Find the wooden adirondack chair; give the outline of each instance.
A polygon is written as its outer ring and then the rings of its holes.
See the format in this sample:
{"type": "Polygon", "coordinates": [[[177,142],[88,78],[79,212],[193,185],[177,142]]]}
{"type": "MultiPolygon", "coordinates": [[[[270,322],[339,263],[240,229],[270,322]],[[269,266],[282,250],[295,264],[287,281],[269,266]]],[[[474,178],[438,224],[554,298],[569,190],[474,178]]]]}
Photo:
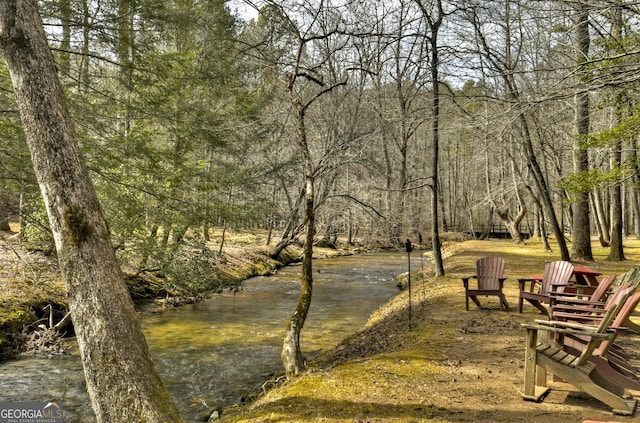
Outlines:
{"type": "Polygon", "coordinates": [[[616,304],[621,298],[623,299],[630,295],[636,288],[630,282],[624,282],[617,286],[613,293],[603,301],[591,301],[587,299],[577,298],[571,298],[553,293],[550,300],[551,320],[559,320],[572,321],[587,324],[597,324],[608,308],[616,304]]]}
{"type": "Polygon", "coordinates": [[[477,298],[478,295],[491,296],[497,296],[500,301],[500,306],[501,310],[509,310],[509,305],[503,293],[503,286],[506,279],[503,275],[505,265],[505,261],[498,257],[488,257],[484,257],[476,261],[476,275],[462,278],[465,291],[465,305],[467,312],[469,309],[469,297],[481,309],[481,305],[477,298]],[[472,278],[477,280],[477,287],[472,289],[469,282],[472,278]]]}
{"type": "MultiPolygon", "coordinates": [[[[640,293],[636,293],[637,281],[630,281],[626,274],[621,282],[605,302],[588,301],[562,303],[566,298],[561,299],[559,304],[552,306],[552,320],[561,320],[593,325],[597,325],[606,310],[625,298],[624,304],[610,327],[615,332],[614,339],[603,341],[595,351],[591,360],[596,363],[603,374],[625,387],[636,390],[640,390],[640,383],[637,378],[637,370],[629,361],[629,357],[621,347],[614,343],[615,338],[627,332],[629,319],[640,301],[640,293]]],[[[590,340],[574,335],[559,339],[566,351],[574,353],[581,350],[583,346],[590,340]]],[[[558,295],[552,295],[552,304],[554,299],[558,295]]]]}
{"type": "Polygon", "coordinates": [[[597,287],[588,286],[584,287],[580,287],[574,292],[554,292],[550,299],[550,304],[552,307],[557,305],[559,306],[563,304],[576,306],[581,305],[596,305],[605,303],[610,293],[615,290],[612,287],[616,279],[616,275],[612,275],[602,278],[597,287]]]}
{"type": "Polygon", "coordinates": [[[542,278],[535,277],[518,279],[519,287],[519,293],[518,312],[522,314],[523,305],[523,301],[526,300],[544,314],[548,314],[548,309],[542,304],[548,304],[550,300],[550,293],[554,291],[562,291],[562,286],[568,284],[573,273],[574,267],[570,262],[564,261],[558,261],[549,263],[545,266],[544,273],[542,278]]]}
{"type": "MultiPolygon", "coordinates": [[[[629,296],[620,295],[618,300],[608,308],[596,326],[563,321],[550,321],[536,320],[534,324],[522,324],[527,330],[525,358],[525,384],[523,396],[525,400],[542,401],[549,390],[546,381],[546,370],[611,407],[615,414],[632,415],[635,411],[637,401],[629,396],[624,386],[609,378],[592,359],[603,341],[611,340],[617,335],[612,324],[624,306],[629,296]],[[564,351],[563,346],[558,346],[550,335],[545,342],[539,342],[538,331],[544,331],[557,336],[578,336],[587,340],[582,349],[574,354],[564,351]]],[[[640,278],[640,269],[633,269],[624,278],[635,279],[640,278]]]]}
{"type": "MultiPolygon", "coordinates": [[[[595,349],[590,360],[597,366],[599,373],[608,379],[613,381],[627,388],[640,391],[640,383],[637,379],[634,372],[629,371],[632,367],[625,357],[618,352],[612,351],[616,338],[624,334],[628,330],[623,325],[640,301],[640,293],[634,293],[625,300],[623,306],[609,328],[613,331],[612,337],[601,342],[599,346],[595,349]]],[[[580,353],[587,343],[583,338],[566,337],[563,342],[564,350],[573,354],[580,353]]]]}

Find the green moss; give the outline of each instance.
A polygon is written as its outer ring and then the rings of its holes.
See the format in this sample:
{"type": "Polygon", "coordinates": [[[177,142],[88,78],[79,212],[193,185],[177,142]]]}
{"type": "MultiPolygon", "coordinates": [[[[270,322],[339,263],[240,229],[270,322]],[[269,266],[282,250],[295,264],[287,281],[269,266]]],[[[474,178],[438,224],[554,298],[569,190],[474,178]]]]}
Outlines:
{"type": "Polygon", "coordinates": [[[29,308],[24,308],[23,306],[9,305],[0,306],[0,327],[4,327],[9,332],[16,332],[22,329],[23,326],[30,324],[37,320],[36,314],[29,308]]]}
{"type": "Polygon", "coordinates": [[[81,213],[74,211],[69,207],[64,210],[63,218],[69,229],[70,240],[74,245],[78,246],[85,242],[90,236],[92,232],[92,227],[86,220],[86,219],[81,213]]]}

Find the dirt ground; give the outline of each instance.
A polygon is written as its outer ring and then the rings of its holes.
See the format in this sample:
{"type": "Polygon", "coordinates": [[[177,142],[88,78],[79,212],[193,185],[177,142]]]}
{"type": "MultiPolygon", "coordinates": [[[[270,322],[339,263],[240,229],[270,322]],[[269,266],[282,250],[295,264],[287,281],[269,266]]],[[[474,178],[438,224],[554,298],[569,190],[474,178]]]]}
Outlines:
{"type": "MultiPolygon", "coordinates": [[[[552,389],[547,397],[540,403],[524,401],[521,395],[523,387],[525,333],[520,325],[541,317],[530,305],[525,313],[519,314],[515,311],[501,312],[496,301],[494,310],[480,310],[473,306],[469,312],[451,313],[447,319],[449,324],[454,324],[456,333],[455,342],[442,348],[442,354],[448,358],[441,363],[448,371],[438,378],[435,389],[437,393],[430,398],[439,410],[439,415],[449,421],[472,422],[516,422],[520,421],[539,422],[581,422],[586,420],[626,422],[640,421],[640,414],[636,413],[636,417],[614,416],[609,408],[568,384],[548,377],[548,383],[552,389]]],[[[640,343],[640,334],[620,339],[634,359],[634,364],[639,365],[638,354],[640,343]]],[[[431,319],[438,319],[436,313],[425,311],[431,319]]],[[[629,392],[637,398],[640,392],[629,392]]]]}

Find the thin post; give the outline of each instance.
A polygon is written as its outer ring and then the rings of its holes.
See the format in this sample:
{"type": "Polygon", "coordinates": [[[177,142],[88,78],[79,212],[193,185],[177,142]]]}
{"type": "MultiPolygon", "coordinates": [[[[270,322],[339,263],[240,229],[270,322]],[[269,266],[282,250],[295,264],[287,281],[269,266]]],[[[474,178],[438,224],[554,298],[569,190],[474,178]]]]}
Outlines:
{"type": "Polygon", "coordinates": [[[409,327],[409,331],[413,330],[412,329],[412,303],[411,278],[411,274],[410,255],[412,250],[412,246],[411,241],[407,238],[405,245],[408,261],[408,277],[407,275],[408,293],[409,300],[408,307],[409,327]]]}

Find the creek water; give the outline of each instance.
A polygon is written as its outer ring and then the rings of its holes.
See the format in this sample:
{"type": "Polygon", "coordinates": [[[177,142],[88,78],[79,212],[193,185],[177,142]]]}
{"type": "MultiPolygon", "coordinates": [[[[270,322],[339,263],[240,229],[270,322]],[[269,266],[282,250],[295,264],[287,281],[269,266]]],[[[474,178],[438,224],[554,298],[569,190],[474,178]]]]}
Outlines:
{"type": "MultiPolygon", "coordinates": [[[[167,387],[174,397],[184,418],[190,421],[207,406],[228,405],[239,402],[243,396],[282,369],[279,354],[287,322],[298,300],[300,266],[288,266],[272,276],[252,278],[244,282],[242,291],[220,294],[200,303],[142,316],[141,321],[155,363],[167,387]]],[[[305,357],[312,357],[336,345],[345,337],[361,328],[373,312],[397,293],[394,277],[407,270],[407,255],[400,253],[383,253],[314,260],[314,292],[309,315],[301,336],[301,347],[305,357]]],[[[63,403],[66,422],[95,422],[85,388],[83,371],[75,343],[71,342],[66,356],[23,358],[0,363],[0,401],[56,401],[63,403]]],[[[419,254],[413,254],[410,267],[417,270],[421,264],[419,254]]]]}

